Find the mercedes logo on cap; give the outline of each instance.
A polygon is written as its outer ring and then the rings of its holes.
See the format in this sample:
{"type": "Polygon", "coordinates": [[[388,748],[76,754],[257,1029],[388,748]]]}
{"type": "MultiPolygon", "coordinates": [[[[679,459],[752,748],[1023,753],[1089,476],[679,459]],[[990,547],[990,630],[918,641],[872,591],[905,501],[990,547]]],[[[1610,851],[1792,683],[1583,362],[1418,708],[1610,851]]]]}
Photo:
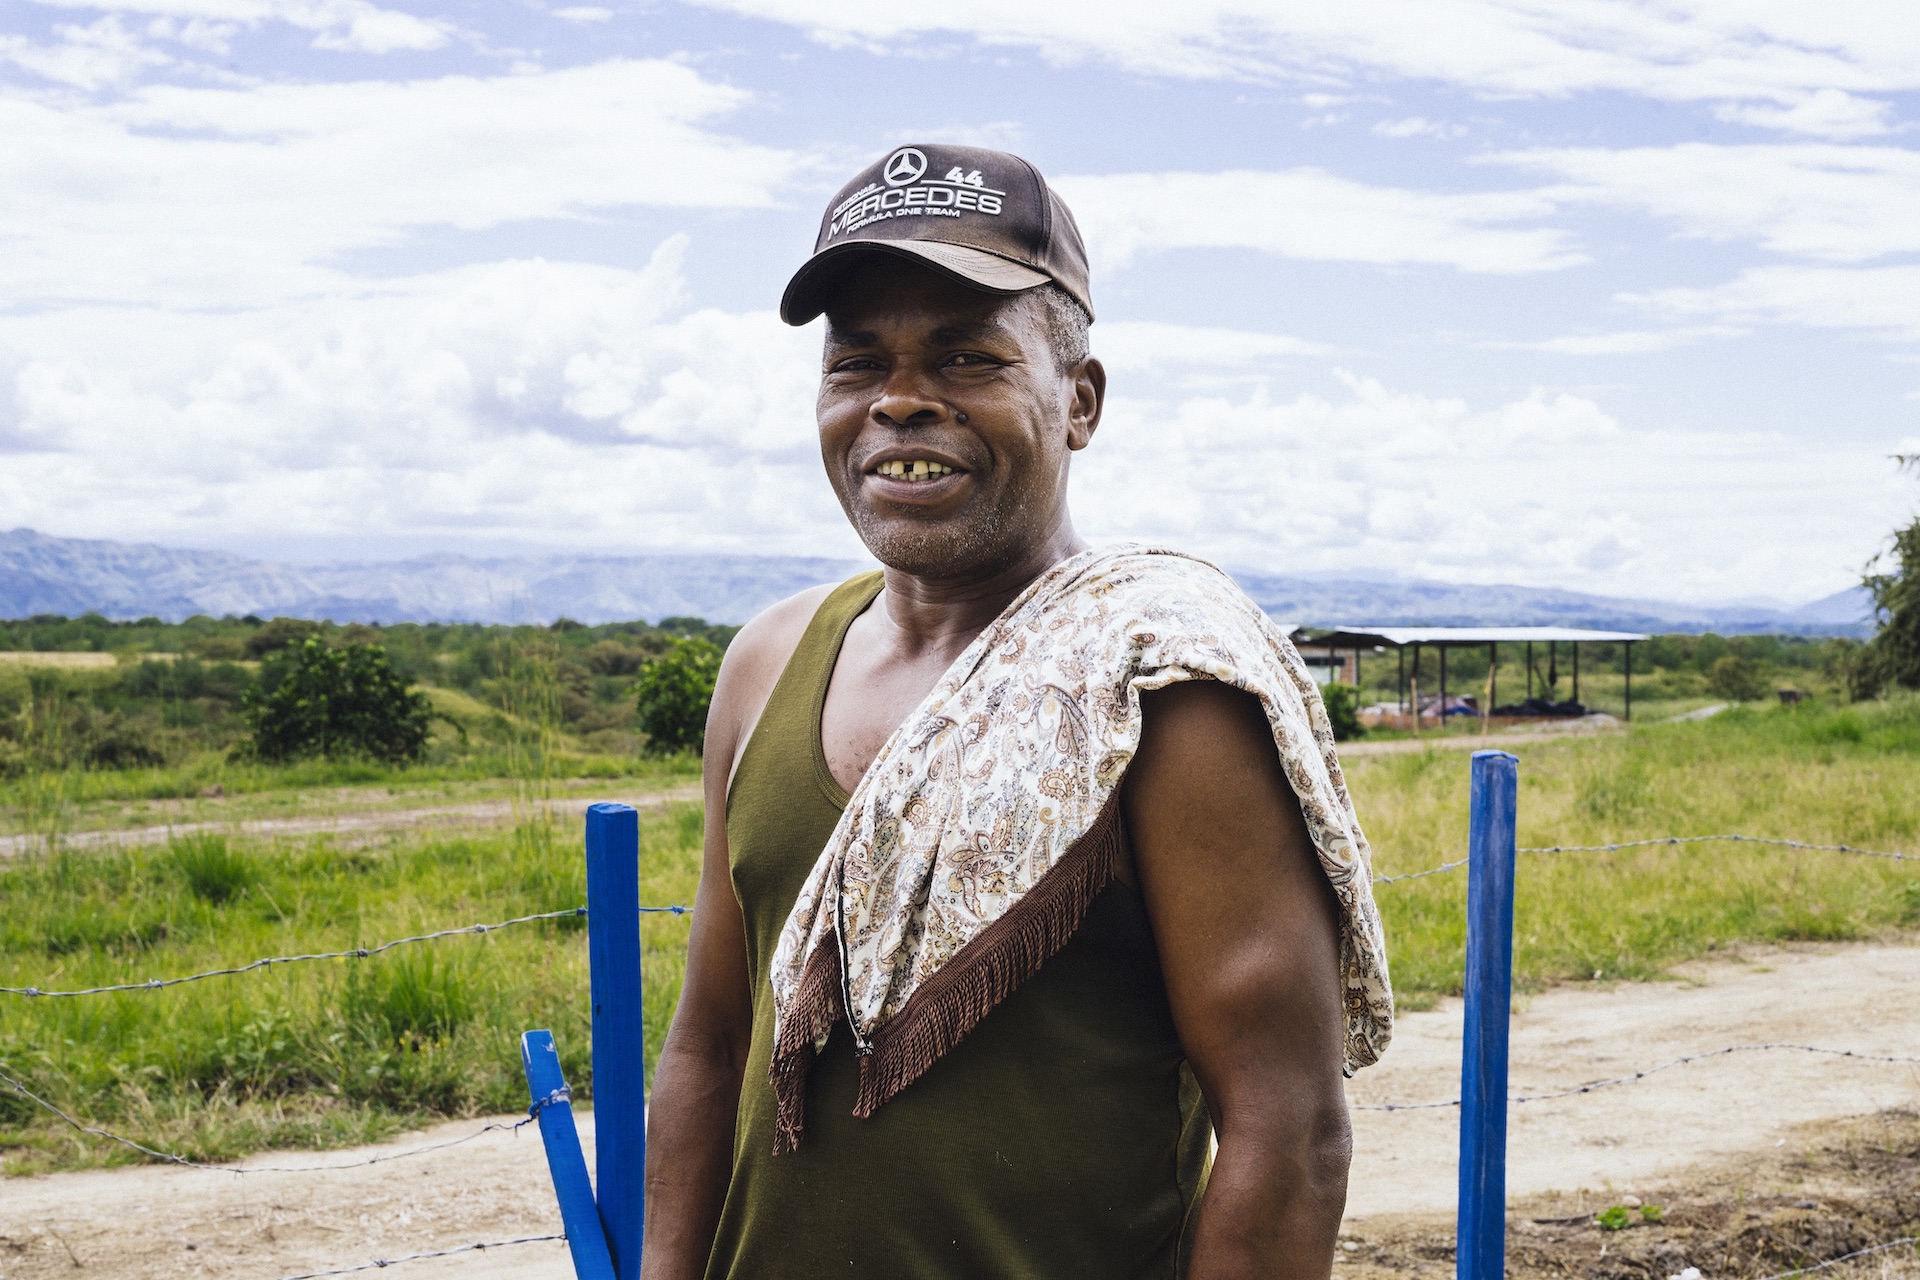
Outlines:
{"type": "Polygon", "coordinates": [[[929,162],[924,153],[915,148],[904,148],[890,156],[882,173],[889,186],[898,187],[916,182],[925,172],[929,162]]]}

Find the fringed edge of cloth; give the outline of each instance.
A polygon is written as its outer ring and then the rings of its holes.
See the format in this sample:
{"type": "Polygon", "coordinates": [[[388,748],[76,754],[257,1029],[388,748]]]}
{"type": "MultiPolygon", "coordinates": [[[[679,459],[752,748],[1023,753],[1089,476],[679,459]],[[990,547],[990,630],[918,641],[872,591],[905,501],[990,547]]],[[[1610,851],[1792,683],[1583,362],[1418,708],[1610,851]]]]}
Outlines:
{"type": "MultiPolygon", "coordinates": [[[[998,1005],[1060,951],[1078,930],[1095,898],[1112,880],[1123,840],[1118,787],[1094,822],[1032,889],[928,978],[901,1009],[872,1035],[869,1053],[859,1058],[859,1086],[853,1115],[867,1119],[953,1049],[998,1005]]],[[[838,936],[830,933],[808,961],[791,1017],[774,1049],[771,1074],[777,1105],[776,1155],[796,1150],[804,1134],[807,1085],[817,1037],[846,1015],[841,990],[838,936]]]]}
{"type": "Polygon", "coordinates": [[[829,933],[807,961],[791,1015],[786,1021],[773,1048],[770,1073],[776,1101],[775,1156],[796,1150],[804,1133],[808,1079],[818,1043],[845,1014],[841,980],[840,951],[837,933],[829,933]]]}

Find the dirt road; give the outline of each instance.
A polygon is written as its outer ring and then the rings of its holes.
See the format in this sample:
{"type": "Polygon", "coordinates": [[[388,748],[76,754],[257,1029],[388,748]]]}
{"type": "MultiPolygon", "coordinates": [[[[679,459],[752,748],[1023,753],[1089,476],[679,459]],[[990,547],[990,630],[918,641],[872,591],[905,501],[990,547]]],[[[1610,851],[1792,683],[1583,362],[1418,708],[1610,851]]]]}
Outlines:
{"type": "MultiPolygon", "coordinates": [[[[236,1175],[154,1167],[43,1176],[0,1183],[0,1278],[16,1280],[94,1275],[160,1280],[182,1277],[279,1277],[473,1242],[559,1230],[538,1138],[525,1129],[416,1159],[335,1173],[236,1175]]],[[[1854,945],[1765,950],[1687,968],[1683,982],[1559,988],[1524,1003],[1512,1026],[1514,1093],[1548,1092],[1733,1044],[1785,1041],[1890,1054],[1920,1055],[1920,945],[1854,945]]],[[[1583,1188],[1623,1195],[1666,1174],[1771,1150],[1797,1125],[1920,1102],[1920,1069],[1778,1051],[1734,1054],[1679,1068],[1621,1088],[1513,1107],[1508,1180],[1515,1198],[1583,1188]]],[[[1446,1211],[1454,1198],[1457,1111],[1355,1111],[1356,1149],[1348,1228],[1363,1231],[1368,1219],[1446,1211]]],[[[1403,1016],[1390,1053],[1351,1084],[1353,1103],[1446,1099],[1457,1095],[1462,1016],[1457,1003],[1403,1016]]],[[[408,1266],[396,1275],[560,1279],[572,1274],[561,1245],[538,1244],[408,1266]]],[[[390,1150],[471,1132],[478,1122],[462,1122],[386,1144],[390,1150]]],[[[254,1164],[343,1163],[365,1152],[323,1156],[268,1155],[254,1164]]]]}
{"type": "MultiPolygon", "coordinates": [[[[256,838],[321,834],[368,836],[432,825],[450,828],[467,828],[507,822],[525,808],[508,799],[463,804],[386,810],[342,811],[305,817],[185,822],[170,825],[71,832],[61,837],[69,848],[92,848],[161,843],[172,837],[211,831],[256,838]]],[[[611,799],[640,808],[700,799],[700,787],[691,783],[673,789],[623,797],[606,794],[551,799],[545,805],[555,816],[579,819],[589,804],[611,799]]],[[[0,836],[0,859],[41,847],[42,837],[30,835],[0,836]]]]}

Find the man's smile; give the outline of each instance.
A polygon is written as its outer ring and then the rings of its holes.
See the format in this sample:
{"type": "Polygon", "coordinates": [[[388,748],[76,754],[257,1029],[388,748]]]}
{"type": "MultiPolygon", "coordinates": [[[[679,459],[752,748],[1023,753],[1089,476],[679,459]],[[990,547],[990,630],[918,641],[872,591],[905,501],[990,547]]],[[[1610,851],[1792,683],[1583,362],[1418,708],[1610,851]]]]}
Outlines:
{"type": "Polygon", "coordinates": [[[942,451],[928,450],[923,446],[907,445],[883,449],[868,460],[864,468],[865,487],[872,496],[886,501],[922,504],[945,498],[965,483],[971,472],[956,458],[942,451]]]}

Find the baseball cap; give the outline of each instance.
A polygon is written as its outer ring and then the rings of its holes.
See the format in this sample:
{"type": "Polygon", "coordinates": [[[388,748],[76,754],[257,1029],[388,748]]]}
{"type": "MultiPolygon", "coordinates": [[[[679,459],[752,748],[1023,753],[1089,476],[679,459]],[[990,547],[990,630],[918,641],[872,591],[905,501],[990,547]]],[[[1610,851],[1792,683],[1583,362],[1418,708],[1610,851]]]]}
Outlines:
{"type": "Polygon", "coordinates": [[[779,314],[789,325],[804,325],[823,313],[839,280],[861,255],[882,252],[915,259],[973,287],[996,293],[1017,293],[1052,281],[1092,313],[1086,252],[1071,212],[1032,164],[1010,153],[959,145],[917,144],[898,148],[857,175],[834,196],[822,218],[813,255],[795,272],[782,297],[779,314]]]}

